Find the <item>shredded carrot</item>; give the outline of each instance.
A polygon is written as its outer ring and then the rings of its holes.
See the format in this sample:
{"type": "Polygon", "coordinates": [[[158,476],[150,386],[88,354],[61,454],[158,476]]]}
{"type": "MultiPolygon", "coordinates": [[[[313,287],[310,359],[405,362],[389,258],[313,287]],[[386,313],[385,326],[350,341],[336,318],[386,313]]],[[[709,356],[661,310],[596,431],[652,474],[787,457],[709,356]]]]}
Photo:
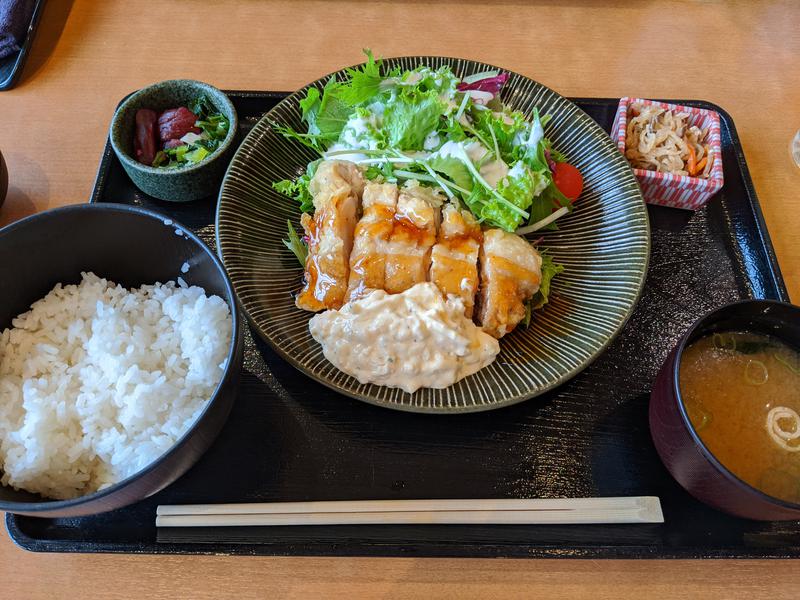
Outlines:
{"type": "Polygon", "coordinates": [[[687,170],[691,176],[695,176],[698,170],[696,152],[691,144],[687,144],[687,148],[689,153],[689,156],[687,164],[687,170]]]}
{"type": "Polygon", "coordinates": [[[697,163],[696,167],[695,174],[702,172],[707,163],[708,158],[709,157],[705,156],[697,163]]]}

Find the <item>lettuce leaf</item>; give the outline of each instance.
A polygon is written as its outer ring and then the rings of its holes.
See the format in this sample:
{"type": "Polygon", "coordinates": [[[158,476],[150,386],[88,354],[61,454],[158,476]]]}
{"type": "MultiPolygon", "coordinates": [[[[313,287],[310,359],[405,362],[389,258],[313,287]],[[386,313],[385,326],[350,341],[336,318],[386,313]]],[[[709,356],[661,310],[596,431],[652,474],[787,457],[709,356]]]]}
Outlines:
{"type": "Polygon", "coordinates": [[[273,189],[284,195],[294,199],[300,204],[300,210],[303,212],[309,212],[313,211],[313,199],[308,191],[308,181],[304,175],[294,180],[287,179],[274,182],[272,184],[273,189]]]}
{"type": "Polygon", "coordinates": [[[482,187],[478,185],[475,185],[470,194],[463,198],[466,205],[476,218],[478,222],[484,222],[483,212],[484,208],[490,200],[487,191],[482,187]]]}
{"type": "MultiPolygon", "coordinates": [[[[508,175],[497,184],[496,190],[505,200],[523,210],[528,210],[531,206],[535,195],[539,194],[548,183],[541,173],[531,171],[519,162],[513,166],[508,175]]],[[[482,208],[481,217],[488,222],[510,232],[515,231],[520,225],[523,217],[495,198],[488,196],[488,200],[482,208]]]]}
{"type": "MultiPolygon", "coordinates": [[[[524,176],[515,179],[507,178],[498,183],[496,190],[501,196],[521,209],[525,210],[530,206],[533,189],[533,182],[529,176],[524,176]]],[[[481,216],[487,221],[507,231],[512,232],[517,229],[522,220],[521,216],[495,199],[490,197],[490,201],[484,206],[481,216]]]]}
{"type": "Polygon", "coordinates": [[[456,117],[455,113],[450,115],[445,119],[441,121],[438,131],[442,139],[447,141],[460,142],[466,139],[468,136],[463,126],[456,117]]]}
{"type": "Polygon", "coordinates": [[[358,149],[365,148],[377,150],[385,150],[387,147],[387,136],[386,132],[380,125],[380,120],[366,108],[361,107],[357,107],[343,129],[339,137],[338,142],[346,148],[358,149]]]}
{"type": "Polygon", "coordinates": [[[542,278],[539,290],[530,300],[531,309],[536,310],[541,308],[549,302],[549,298],[552,279],[560,273],[564,271],[563,265],[555,263],[550,255],[546,253],[541,253],[542,263],[541,268],[542,278]]]}
{"type": "Polygon", "coordinates": [[[472,190],[473,186],[473,180],[467,168],[462,161],[455,157],[451,156],[443,156],[439,154],[434,154],[427,160],[427,164],[435,171],[442,174],[458,186],[467,190],[472,190]]]}
{"type": "Polygon", "coordinates": [[[315,124],[319,134],[333,141],[337,139],[353,112],[353,107],[349,104],[343,101],[339,96],[338,91],[342,84],[331,77],[324,87],[318,110],[314,116],[315,124]]]}
{"type": "Polygon", "coordinates": [[[474,111],[475,123],[475,129],[485,139],[497,141],[498,148],[502,159],[508,163],[514,162],[515,158],[514,153],[519,137],[527,135],[529,125],[525,120],[524,115],[518,111],[497,113],[487,110],[482,111],[474,111]]]}
{"type": "Polygon", "coordinates": [[[543,252],[541,255],[542,261],[541,270],[542,278],[538,292],[529,299],[525,306],[526,312],[522,322],[527,327],[529,326],[532,318],[532,311],[540,309],[549,302],[552,279],[564,270],[563,265],[555,263],[550,255],[543,252]]]}
{"type": "Polygon", "coordinates": [[[298,101],[302,112],[302,118],[307,124],[309,134],[316,135],[320,133],[316,123],[316,118],[321,102],[321,94],[317,88],[311,87],[308,91],[305,99],[298,101]]]}
{"type": "Polygon", "coordinates": [[[544,123],[549,119],[541,120],[538,109],[534,108],[534,115],[529,127],[525,133],[527,134],[521,143],[514,148],[513,153],[515,160],[523,160],[532,171],[540,171],[547,170],[549,173],[549,167],[545,151],[547,142],[543,132],[544,123]]]}
{"type": "Polygon", "coordinates": [[[426,135],[438,130],[445,114],[449,112],[451,106],[448,101],[455,95],[456,78],[447,66],[434,71],[428,67],[419,67],[396,78],[396,86],[387,100],[383,115],[383,127],[386,131],[387,141],[390,147],[397,150],[423,150],[426,135]]]}
{"type": "Polygon", "coordinates": [[[336,92],[339,100],[350,106],[357,106],[368,102],[381,92],[381,85],[385,78],[380,75],[381,60],[375,60],[373,54],[368,48],[363,51],[367,57],[367,62],[360,68],[349,68],[346,72],[350,79],[339,87],[336,92]]]}
{"type": "Polygon", "coordinates": [[[302,113],[302,118],[308,126],[308,134],[313,137],[312,143],[323,148],[338,140],[341,133],[356,108],[369,102],[379,95],[385,78],[380,74],[381,61],[375,59],[370,50],[364,50],[368,60],[362,67],[347,69],[347,79],[339,82],[333,76],[327,81],[321,93],[317,88],[310,88],[305,98],[299,102],[302,113]]]}
{"type": "Polygon", "coordinates": [[[294,137],[302,142],[304,137],[311,139],[315,146],[324,148],[338,139],[341,132],[353,112],[353,106],[344,101],[340,97],[340,90],[343,84],[339,82],[333,76],[326,82],[321,94],[319,90],[313,87],[309,89],[304,99],[299,102],[302,113],[302,120],[306,122],[308,130],[308,135],[304,136],[289,128],[283,128],[282,133],[288,137],[294,137]]]}
{"type": "Polygon", "coordinates": [[[426,66],[422,66],[406,72],[397,78],[397,92],[401,95],[414,96],[423,95],[433,91],[444,99],[452,99],[455,95],[456,91],[457,79],[449,67],[444,66],[434,70],[426,66]]]}
{"type": "MultiPolygon", "coordinates": [[[[536,223],[550,215],[553,211],[565,206],[572,210],[572,204],[558,189],[554,183],[548,160],[548,152],[553,157],[556,153],[551,149],[549,140],[544,137],[544,126],[549,120],[549,116],[540,117],[538,110],[534,109],[533,119],[527,132],[527,138],[513,149],[512,154],[519,160],[523,161],[533,173],[537,173],[543,178],[544,184],[534,197],[529,212],[528,224],[536,223]]],[[[558,229],[556,223],[551,223],[544,230],[553,230],[558,229]]]]}
{"type": "Polygon", "coordinates": [[[389,146],[399,150],[418,150],[423,148],[425,138],[431,131],[436,130],[445,107],[435,90],[421,94],[399,95],[386,106],[383,116],[383,126],[386,130],[389,146]]]}
{"type": "Polygon", "coordinates": [[[332,76],[327,82],[322,93],[315,87],[309,88],[305,98],[299,101],[302,120],[307,124],[307,133],[301,133],[288,126],[282,126],[273,122],[273,127],[287,139],[293,139],[321,153],[337,140],[348,119],[351,110],[331,97],[332,91],[339,85],[332,76]]]}
{"type": "MultiPolygon", "coordinates": [[[[571,213],[573,205],[568,198],[562,194],[553,181],[549,168],[545,171],[541,171],[542,176],[546,179],[546,185],[540,195],[535,197],[530,208],[530,216],[527,224],[533,224],[549,216],[553,211],[565,206],[569,208],[571,213]]],[[[558,229],[557,224],[554,222],[541,229],[542,231],[558,229]]]]}
{"type": "Polygon", "coordinates": [[[299,203],[301,212],[312,212],[314,209],[313,202],[313,198],[308,188],[311,180],[321,160],[311,162],[307,167],[306,173],[293,179],[286,179],[272,183],[272,187],[278,192],[295,200],[299,203]]]}

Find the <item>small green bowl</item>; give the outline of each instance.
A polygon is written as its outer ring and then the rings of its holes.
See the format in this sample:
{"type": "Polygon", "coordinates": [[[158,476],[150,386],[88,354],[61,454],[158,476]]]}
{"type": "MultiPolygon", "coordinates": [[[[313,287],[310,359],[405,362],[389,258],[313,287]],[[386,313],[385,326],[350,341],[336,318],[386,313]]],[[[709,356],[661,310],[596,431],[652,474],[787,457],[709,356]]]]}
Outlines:
{"type": "Polygon", "coordinates": [[[115,113],[111,123],[110,134],[111,145],[133,183],[144,193],[165,201],[186,202],[209,196],[215,193],[229,162],[233,148],[233,143],[238,127],[238,118],[233,105],[225,94],[213,86],[194,80],[179,79],[160,82],[141,89],[124,100],[115,113]],[[215,107],[228,118],[230,125],[228,133],[219,148],[207,158],[199,163],[177,168],[165,169],[148,166],[140,163],[134,158],[133,149],[136,111],[141,108],[149,108],[159,112],[166,109],[187,106],[204,94],[215,107]]]}

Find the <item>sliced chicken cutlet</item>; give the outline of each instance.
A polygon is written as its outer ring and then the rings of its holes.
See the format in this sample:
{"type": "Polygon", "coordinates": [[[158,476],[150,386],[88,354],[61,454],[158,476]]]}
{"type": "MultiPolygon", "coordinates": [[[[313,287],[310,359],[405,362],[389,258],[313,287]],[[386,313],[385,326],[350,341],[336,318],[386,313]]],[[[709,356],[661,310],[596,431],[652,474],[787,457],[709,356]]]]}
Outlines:
{"type": "Polygon", "coordinates": [[[462,299],[467,317],[471,318],[473,313],[475,298],[479,282],[477,265],[482,235],[480,227],[470,212],[465,210],[459,210],[454,204],[447,204],[442,211],[442,222],[439,230],[437,243],[433,247],[431,255],[430,280],[446,295],[453,295],[462,299]]]}
{"type": "Polygon", "coordinates": [[[302,215],[301,222],[308,240],[308,256],[305,266],[305,284],[295,301],[298,308],[314,312],[326,309],[338,309],[344,304],[347,294],[349,271],[349,259],[352,248],[360,196],[363,190],[364,182],[361,170],[349,161],[323,161],[319,166],[309,185],[315,209],[313,218],[306,214],[302,215]]]}
{"type": "Polygon", "coordinates": [[[413,180],[400,189],[391,232],[386,248],[385,276],[384,290],[389,293],[400,293],[418,283],[427,281],[431,258],[431,250],[436,240],[442,197],[439,193],[431,188],[421,186],[413,180]]]}
{"type": "Polygon", "coordinates": [[[367,183],[364,189],[362,201],[363,214],[356,227],[353,247],[350,257],[350,267],[347,302],[361,298],[374,289],[383,289],[385,279],[386,247],[393,230],[393,224],[398,198],[398,189],[396,184],[367,183]]]}
{"type": "Polygon", "coordinates": [[[479,299],[478,318],[484,331],[499,339],[504,335],[512,331],[525,315],[525,302],[537,292],[541,281],[541,256],[523,237],[497,229],[491,229],[483,232],[484,237],[480,252],[480,272],[481,282],[479,299]]]}

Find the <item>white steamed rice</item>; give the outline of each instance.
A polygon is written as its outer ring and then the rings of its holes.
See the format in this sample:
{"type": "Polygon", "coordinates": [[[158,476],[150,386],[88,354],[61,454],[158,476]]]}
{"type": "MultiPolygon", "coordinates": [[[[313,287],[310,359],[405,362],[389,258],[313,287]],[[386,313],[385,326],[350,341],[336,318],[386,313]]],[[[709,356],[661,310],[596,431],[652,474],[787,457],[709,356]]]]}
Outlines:
{"type": "Polygon", "coordinates": [[[168,450],[199,416],[222,376],[232,333],[232,321],[228,303],[216,296],[206,296],[203,288],[174,283],[147,285],[131,291],[86,272],[79,285],[57,286],[0,334],[0,464],[2,483],[59,499],[77,497],[116,483],[142,469],[168,450]]]}

